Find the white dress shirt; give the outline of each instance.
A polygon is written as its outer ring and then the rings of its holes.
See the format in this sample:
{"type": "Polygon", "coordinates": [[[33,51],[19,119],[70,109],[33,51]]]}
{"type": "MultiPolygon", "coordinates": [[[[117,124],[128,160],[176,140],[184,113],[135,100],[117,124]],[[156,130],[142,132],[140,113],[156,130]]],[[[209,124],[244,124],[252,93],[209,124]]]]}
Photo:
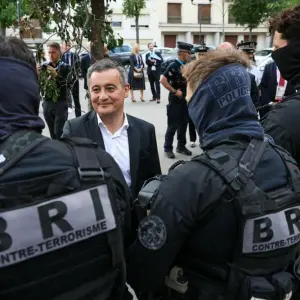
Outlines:
{"type": "Polygon", "coordinates": [[[127,183],[129,187],[131,186],[130,163],[129,146],[127,130],[129,126],[126,114],[124,114],[124,122],[122,126],[118,131],[113,134],[110,132],[101,119],[97,113],[98,124],[104,141],[105,149],[115,160],[119,166],[127,183]]]}

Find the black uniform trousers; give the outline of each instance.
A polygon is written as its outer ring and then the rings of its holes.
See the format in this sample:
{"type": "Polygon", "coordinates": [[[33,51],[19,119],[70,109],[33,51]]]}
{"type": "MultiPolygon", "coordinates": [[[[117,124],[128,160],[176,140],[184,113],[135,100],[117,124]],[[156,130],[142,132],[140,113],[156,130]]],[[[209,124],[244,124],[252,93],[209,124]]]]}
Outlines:
{"type": "Polygon", "coordinates": [[[51,100],[45,100],[44,98],[43,103],[43,109],[44,117],[49,129],[50,135],[52,139],[60,139],[62,135],[64,125],[68,117],[68,105],[67,101],[63,100],[59,100],[55,103],[51,100]]]}
{"type": "Polygon", "coordinates": [[[76,117],[80,117],[81,115],[81,108],[79,94],[79,81],[77,78],[77,80],[73,82],[72,87],[71,91],[70,89],[70,94],[68,94],[68,107],[70,108],[74,107],[72,105],[72,101],[71,92],[74,100],[75,114],[76,117]]]}
{"type": "Polygon", "coordinates": [[[189,117],[189,131],[190,141],[192,142],[196,142],[196,131],[195,126],[192,120],[189,117]]]}
{"type": "Polygon", "coordinates": [[[156,71],[148,70],[148,77],[150,84],[152,95],[154,100],[160,99],[161,90],[160,85],[160,73],[156,71]]]}
{"type": "Polygon", "coordinates": [[[181,149],[185,148],[186,142],[186,134],[188,122],[189,120],[187,104],[185,98],[179,98],[173,95],[169,95],[169,103],[167,106],[167,115],[168,125],[167,130],[165,136],[165,140],[164,147],[165,151],[173,151],[173,142],[174,136],[177,130],[177,141],[178,139],[177,149],[181,149]]]}

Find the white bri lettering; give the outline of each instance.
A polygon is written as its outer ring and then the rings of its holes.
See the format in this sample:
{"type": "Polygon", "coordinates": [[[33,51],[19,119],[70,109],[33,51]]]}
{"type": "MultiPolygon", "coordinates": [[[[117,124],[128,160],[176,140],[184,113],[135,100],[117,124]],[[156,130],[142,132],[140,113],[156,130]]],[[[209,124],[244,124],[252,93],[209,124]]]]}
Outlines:
{"type": "Polygon", "coordinates": [[[243,248],[243,253],[256,253],[272,251],[291,246],[300,242],[300,205],[295,207],[286,209],[282,211],[259,218],[247,220],[244,227],[243,248]]]}
{"type": "Polygon", "coordinates": [[[44,203],[16,210],[0,213],[0,268],[26,260],[39,255],[45,254],[89,238],[99,234],[107,232],[116,228],[116,224],[109,197],[106,184],[87,190],[81,191],[73,194],[60,197],[44,203]]]}

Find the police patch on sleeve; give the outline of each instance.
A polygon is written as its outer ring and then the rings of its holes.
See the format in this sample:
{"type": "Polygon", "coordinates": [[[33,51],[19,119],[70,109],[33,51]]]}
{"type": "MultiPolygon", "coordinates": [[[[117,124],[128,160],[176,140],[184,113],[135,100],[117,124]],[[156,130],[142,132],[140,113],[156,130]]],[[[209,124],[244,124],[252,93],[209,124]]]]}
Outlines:
{"type": "Polygon", "coordinates": [[[159,217],[155,216],[151,215],[153,216],[149,216],[142,220],[139,226],[138,231],[138,238],[141,244],[147,249],[155,251],[161,249],[165,244],[167,237],[167,231],[166,227],[164,223],[159,217]]]}

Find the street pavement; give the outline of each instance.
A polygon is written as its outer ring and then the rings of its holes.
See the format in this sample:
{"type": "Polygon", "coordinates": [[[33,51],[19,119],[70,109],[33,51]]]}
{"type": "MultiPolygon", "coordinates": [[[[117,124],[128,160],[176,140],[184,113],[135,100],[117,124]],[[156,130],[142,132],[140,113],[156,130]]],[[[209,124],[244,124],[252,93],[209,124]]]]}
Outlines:
{"type": "MultiPolygon", "coordinates": [[[[126,99],[125,104],[125,111],[129,114],[147,121],[151,123],[155,126],[158,149],[162,171],[165,175],[167,172],[169,167],[178,160],[188,160],[191,158],[184,155],[174,152],[176,156],[176,159],[168,159],[164,154],[163,148],[164,140],[164,136],[166,131],[167,123],[166,110],[166,106],[168,102],[168,93],[165,88],[161,87],[162,91],[161,98],[161,103],[152,102],[148,101],[152,98],[152,96],[149,83],[146,79],[146,90],[144,94],[145,102],[141,102],[140,99],[139,91],[135,91],[135,97],[137,101],[136,103],[132,103],[130,96],[126,99]]],[[[82,111],[88,112],[88,103],[86,98],[85,100],[85,91],[83,87],[83,80],[80,80],[80,99],[81,103],[82,111]]],[[[193,152],[193,156],[201,153],[200,147],[194,148],[189,148],[189,137],[187,132],[187,148],[193,152]]],[[[43,134],[50,137],[47,125],[46,124],[43,134]]],[[[74,118],[75,116],[74,112],[69,114],[69,119],[74,118]]],[[[176,135],[174,141],[173,145],[175,149],[177,143],[176,135]]],[[[43,119],[42,107],[40,105],[40,115],[43,119]]]]}

